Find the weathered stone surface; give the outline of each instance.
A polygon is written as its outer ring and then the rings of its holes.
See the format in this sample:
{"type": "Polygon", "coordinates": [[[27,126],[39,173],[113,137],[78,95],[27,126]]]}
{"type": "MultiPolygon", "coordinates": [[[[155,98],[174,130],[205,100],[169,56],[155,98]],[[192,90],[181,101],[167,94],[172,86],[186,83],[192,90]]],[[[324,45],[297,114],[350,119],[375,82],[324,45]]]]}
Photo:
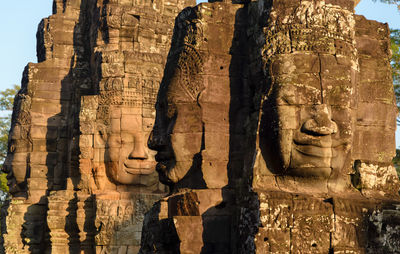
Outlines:
{"type": "Polygon", "coordinates": [[[192,8],[194,1],[166,1],[140,2],[129,0],[54,0],[53,15],[41,22],[38,31],[38,64],[28,64],[23,74],[22,87],[15,101],[9,144],[9,151],[4,170],[8,172],[12,198],[2,211],[3,246],[6,253],[345,253],[399,253],[399,179],[391,162],[395,149],[394,136],[397,109],[391,81],[389,31],[388,26],[353,14],[358,0],[269,0],[202,3],[192,8]]]}

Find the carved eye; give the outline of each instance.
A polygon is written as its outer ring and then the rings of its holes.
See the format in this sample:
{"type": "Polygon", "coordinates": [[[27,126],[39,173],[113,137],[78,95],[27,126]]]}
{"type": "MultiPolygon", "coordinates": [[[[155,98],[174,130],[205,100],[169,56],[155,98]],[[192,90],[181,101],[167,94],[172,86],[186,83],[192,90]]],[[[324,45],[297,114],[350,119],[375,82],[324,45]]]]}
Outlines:
{"type": "Polygon", "coordinates": [[[278,86],[278,91],[276,91],[277,94],[278,104],[286,104],[293,105],[297,104],[297,100],[295,92],[296,92],[296,87],[291,85],[280,85],[282,86],[278,86]]]}
{"type": "Polygon", "coordinates": [[[16,149],[16,146],[14,141],[12,141],[9,147],[9,151],[10,153],[14,153],[16,149]]]}
{"type": "Polygon", "coordinates": [[[109,138],[107,143],[108,147],[120,147],[121,145],[121,137],[118,135],[111,135],[109,138]]]}
{"type": "Polygon", "coordinates": [[[121,144],[130,144],[134,143],[134,137],[132,133],[128,133],[124,132],[126,133],[121,133],[121,135],[120,140],[121,144]]]}

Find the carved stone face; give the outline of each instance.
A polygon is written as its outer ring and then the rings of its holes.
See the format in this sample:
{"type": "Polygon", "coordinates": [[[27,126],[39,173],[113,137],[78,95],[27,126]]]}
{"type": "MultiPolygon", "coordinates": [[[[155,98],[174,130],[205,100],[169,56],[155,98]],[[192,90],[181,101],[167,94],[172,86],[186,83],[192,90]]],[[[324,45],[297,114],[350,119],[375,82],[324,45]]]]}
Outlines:
{"type": "Polygon", "coordinates": [[[30,151],[31,143],[29,142],[27,129],[18,124],[14,124],[12,128],[9,135],[9,150],[3,166],[3,171],[8,173],[8,184],[10,188],[10,192],[14,194],[25,190],[26,186],[26,181],[27,173],[29,169],[29,156],[28,152],[30,151]]]}
{"type": "Polygon", "coordinates": [[[329,178],[332,173],[341,171],[351,148],[353,134],[352,127],[352,99],[354,92],[354,72],[350,65],[337,63],[333,57],[301,54],[286,56],[277,55],[273,58],[272,63],[273,73],[271,93],[263,104],[263,114],[260,127],[260,146],[268,168],[275,174],[303,177],[329,178]],[[342,73],[337,76],[329,76],[335,72],[342,73]]]}
{"type": "Polygon", "coordinates": [[[149,147],[157,151],[156,158],[160,181],[171,186],[176,190],[184,188],[222,188],[228,184],[228,176],[227,165],[229,160],[231,135],[230,137],[231,92],[231,87],[240,87],[241,83],[232,84],[239,81],[239,73],[232,74],[233,58],[231,54],[231,44],[225,42],[232,41],[234,31],[229,29],[223,24],[206,15],[202,15],[203,11],[215,13],[216,17],[224,17],[224,22],[228,22],[233,25],[235,16],[222,14],[223,11],[214,5],[201,5],[195,8],[188,8],[181,12],[177,18],[171,48],[158,95],[156,106],[156,118],[152,136],[149,140],[149,147]],[[213,29],[208,32],[207,28],[202,25],[207,23],[212,25],[213,29]]]}
{"type": "Polygon", "coordinates": [[[145,184],[141,178],[145,175],[151,175],[155,170],[155,164],[154,153],[147,148],[146,142],[150,133],[143,128],[143,119],[141,115],[137,114],[129,114],[122,109],[121,111],[117,108],[117,112],[121,112],[120,116],[121,117],[111,118],[110,127],[110,131],[107,136],[106,141],[106,157],[107,173],[111,179],[117,183],[124,184],[145,184]]]}
{"type": "Polygon", "coordinates": [[[201,163],[201,159],[196,156],[200,154],[202,149],[203,129],[203,125],[201,119],[201,110],[197,102],[197,98],[192,98],[188,92],[182,89],[180,80],[180,72],[179,69],[169,83],[162,87],[156,107],[157,114],[152,136],[149,141],[149,147],[157,151],[157,170],[159,173],[160,181],[167,184],[176,183],[184,177],[191,167],[196,166],[196,163],[201,163]]]}

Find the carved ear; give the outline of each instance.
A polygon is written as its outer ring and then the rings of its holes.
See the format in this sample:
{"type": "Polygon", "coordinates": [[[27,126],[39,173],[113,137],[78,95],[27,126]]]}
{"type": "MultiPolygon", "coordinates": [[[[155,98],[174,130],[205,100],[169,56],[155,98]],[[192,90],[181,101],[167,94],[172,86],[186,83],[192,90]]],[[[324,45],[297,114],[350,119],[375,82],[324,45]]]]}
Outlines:
{"type": "Polygon", "coordinates": [[[107,127],[105,125],[101,124],[102,125],[99,125],[97,129],[99,134],[104,141],[106,141],[108,137],[107,131],[107,127]]]}

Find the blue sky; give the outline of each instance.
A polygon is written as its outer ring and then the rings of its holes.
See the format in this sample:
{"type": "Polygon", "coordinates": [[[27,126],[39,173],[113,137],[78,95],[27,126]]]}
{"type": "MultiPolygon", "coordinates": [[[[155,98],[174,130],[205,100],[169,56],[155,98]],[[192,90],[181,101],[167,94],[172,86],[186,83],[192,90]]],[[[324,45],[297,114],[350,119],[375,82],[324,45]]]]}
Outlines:
{"type": "MultiPolygon", "coordinates": [[[[15,84],[20,84],[23,69],[28,62],[36,62],[36,34],[37,26],[42,18],[47,17],[52,13],[52,0],[13,0],[11,1],[2,1],[1,5],[2,13],[0,16],[0,24],[2,24],[2,35],[0,41],[0,55],[3,59],[0,62],[0,90],[3,90],[15,84]]],[[[366,18],[377,20],[381,22],[387,22],[391,28],[400,28],[400,13],[395,6],[379,3],[375,3],[371,0],[362,0],[356,9],[356,13],[366,16],[366,18]]],[[[400,145],[400,135],[398,135],[397,144],[400,145]]]]}

